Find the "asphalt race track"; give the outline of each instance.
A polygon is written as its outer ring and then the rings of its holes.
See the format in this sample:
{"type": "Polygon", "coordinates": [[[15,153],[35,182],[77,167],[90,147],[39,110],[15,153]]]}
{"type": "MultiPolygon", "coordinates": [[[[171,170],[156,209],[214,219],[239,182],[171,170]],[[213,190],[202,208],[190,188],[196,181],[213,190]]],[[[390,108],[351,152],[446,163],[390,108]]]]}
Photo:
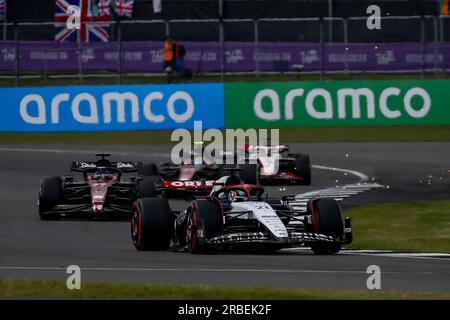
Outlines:
{"type": "MultiPolygon", "coordinates": [[[[36,203],[40,180],[46,175],[67,173],[72,160],[94,160],[93,153],[101,151],[112,152],[115,160],[139,160],[145,162],[157,162],[168,159],[169,147],[119,146],[109,146],[99,150],[94,147],[52,145],[46,146],[2,145],[0,152],[0,278],[67,279],[66,266],[75,264],[81,267],[83,280],[202,284],[276,286],[314,288],[366,289],[367,267],[373,264],[379,265],[382,272],[382,290],[450,291],[450,259],[446,257],[392,257],[381,254],[358,252],[345,252],[332,256],[315,256],[308,250],[285,250],[273,255],[220,254],[214,255],[192,255],[188,253],[160,252],[137,252],[131,242],[128,221],[41,221],[38,216],[36,203]]],[[[310,153],[313,164],[326,166],[331,169],[313,169],[313,184],[308,187],[288,187],[285,192],[278,187],[267,187],[271,195],[294,194],[350,183],[357,183],[359,178],[355,175],[331,170],[337,168],[351,169],[363,173],[386,187],[366,192],[344,200],[342,204],[344,209],[357,205],[390,201],[404,201],[428,199],[450,199],[450,143],[313,143],[292,145],[292,150],[310,153]]],[[[175,200],[172,204],[177,209],[183,208],[184,203],[175,200]]]]}

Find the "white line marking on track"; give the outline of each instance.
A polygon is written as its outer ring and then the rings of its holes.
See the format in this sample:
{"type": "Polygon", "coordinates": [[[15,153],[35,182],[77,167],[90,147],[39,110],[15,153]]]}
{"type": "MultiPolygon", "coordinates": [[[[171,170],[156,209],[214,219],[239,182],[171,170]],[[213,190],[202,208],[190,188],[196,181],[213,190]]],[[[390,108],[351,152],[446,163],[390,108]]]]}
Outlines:
{"type": "Polygon", "coordinates": [[[415,255],[408,255],[400,253],[348,253],[342,252],[342,254],[353,255],[359,255],[372,256],[381,257],[396,258],[417,259],[439,260],[442,261],[450,262],[450,258],[448,257],[433,254],[427,255],[413,254],[415,255]]]}
{"type": "MultiPolygon", "coordinates": [[[[126,267],[122,268],[114,267],[83,267],[79,267],[84,271],[120,271],[153,272],[207,272],[222,273],[226,272],[237,273],[308,273],[331,274],[335,273],[342,274],[366,274],[366,270],[313,270],[291,269],[219,269],[197,268],[188,269],[184,268],[140,268],[126,267]]],[[[42,267],[32,266],[28,267],[24,266],[12,266],[8,267],[0,267],[0,270],[24,270],[47,271],[59,271],[57,270],[65,271],[66,267],[42,267]]],[[[392,274],[399,274],[402,272],[385,272],[392,274]]]]}
{"type": "Polygon", "coordinates": [[[363,173],[354,170],[331,167],[319,165],[312,165],[312,167],[318,169],[335,171],[347,173],[357,176],[360,180],[362,182],[368,181],[369,179],[369,177],[363,173]]]}
{"type": "Polygon", "coordinates": [[[295,201],[291,204],[296,208],[306,207],[307,203],[306,203],[309,199],[314,197],[329,198],[333,198],[338,201],[341,201],[352,196],[357,195],[370,190],[385,187],[377,183],[367,183],[369,177],[363,173],[355,170],[324,166],[322,165],[312,165],[312,167],[317,169],[335,171],[347,173],[355,176],[359,178],[359,181],[356,183],[344,185],[345,186],[332,187],[316,190],[311,191],[295,195],[295,201]]]}
{"type": "MultiPolygon", "coordinates": [[[[391,250],[381,250],[359,249],[344,249],[339,252],[339,255],[357,255],[374,256],[381,257],[404,258],[408,258],[429,259],[446,261],[450,262],[450,254],[446,253],[407,253],[395,252],[391,250]]],[[[299,248],[292,248],[284,249],[281,251],[292,252],[310,252],[312,249],[305,247],[299,248]]]]}

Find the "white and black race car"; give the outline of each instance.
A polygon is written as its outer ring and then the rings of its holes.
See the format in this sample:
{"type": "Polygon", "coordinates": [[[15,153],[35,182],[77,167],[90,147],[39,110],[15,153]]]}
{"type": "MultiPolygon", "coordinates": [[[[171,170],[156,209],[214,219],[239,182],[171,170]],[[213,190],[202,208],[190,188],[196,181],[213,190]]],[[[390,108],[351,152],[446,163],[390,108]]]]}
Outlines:
{"type": "Polygon", "coordinates": [[[243,158],[240,163],[258,163],[259,171],[259,180],[264,184],[268,184],[272,183],[279,184],[288,184],[311,185],[311,169],[310,158],[308,154],[291,153],[288,146],[283,144],[279,145],[249,145],[247,144],[243,146],[244,151],[243,158]]]}
{"type": "Polygon", "coordinates": [[[350,217],[343,220],[340,207],[334,199],[310,199],[307,212],[297,212],[288,204],[294,197],[284,197],[280,199],[268,199],[262,186],[250,184],[245,184],[236,176],[231,175],[220,178],[209,195],[204,197],[198,197],[182,212],[171,210],[167,199],[159,197],[139,199],[135,202],[131,222],[131,237],[136,250],[165,250],[188,251],[192,253],[213,252],[223,250],[237,250],[271,252],[281,249],[302,246],[310,247],[316,254],[332,254],[338,252],[342,245],[352,243],[352,233],[350,217]]]}

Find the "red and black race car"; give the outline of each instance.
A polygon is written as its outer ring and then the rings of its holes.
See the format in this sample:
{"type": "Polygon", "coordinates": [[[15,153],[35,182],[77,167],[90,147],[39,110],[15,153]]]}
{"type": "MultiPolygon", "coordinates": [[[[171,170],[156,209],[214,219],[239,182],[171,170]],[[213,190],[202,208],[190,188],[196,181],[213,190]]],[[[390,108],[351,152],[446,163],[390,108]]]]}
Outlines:
{"type": "Polygon", "coordinates": [[[121,161],[117,162],[112,162],[106,159],[110,154],[95,154],[101,158],[97,161],[77,161],[72,163],[71,170],[71,175],[61,176],[52,176],[44,178],[41,183],[38,203],[39,215],[42,220],[56,220],[62,217],[106,217],[130,217],[133,203],[139,198],[155,196],[156,191],[153,177],[144,177],[141,171],[145,169],[140,162],[121,161]]]}
{"type": "MultiPolygon", "coordinates": [[[[161,164],[158,169],[154,164],[145,166],[148,168],[154,168],[153,174],[160,177],[159,182],[156,178],[157,189],[166,197],[190,197],[198,195],[206,195],[212,190],[217,180],[223,176],[227,172],[232,171],[239,171],[239,175],[242,179],[251,183],[257,183],[258,175],[257,165],[247,164],[241,165],[237,170],[235,165],[230,166],[221,164],[210,164],[200,163],[175,165],[167,162],[161,164]]],[[[144,173],[151,175],[150,169],[144,173]]]]}

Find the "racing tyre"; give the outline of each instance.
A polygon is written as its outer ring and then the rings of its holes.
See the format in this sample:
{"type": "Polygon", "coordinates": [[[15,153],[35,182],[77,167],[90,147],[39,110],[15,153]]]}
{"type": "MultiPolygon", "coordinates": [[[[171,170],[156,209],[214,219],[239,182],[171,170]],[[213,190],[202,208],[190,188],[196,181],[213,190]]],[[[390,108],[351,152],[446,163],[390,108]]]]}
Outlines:
{"type": "Polygon", "coordinates": [[[211,199],[194,201],[189,209],[189,213],[187,221],[186,232],[188,248],[191,253],[212,253],[215,251],[204,243],[204,239],[209,239],[221,235],[223,228],[223,218],[221,205],[218,201],[211,199]]]}
{"type": "MultiPolygon", "coordinates": [[[[311,212],[314,229],[315,232],[336,238],[340,240],[343,239],[343,235],[344,229],[341,209],[337,201],[333,199],[326,198],[308,202],[308,210],[311,212]]],[[[340,243],[319,243],[311,246],[312,251],[316,254],[323,255],[333,254],[340,251],[341,247],[340,243]]]]}
{"type": "Polygon", "coordinates": [[[309,155],[297,154],[295,156],[295,173],[299,176],[303,178],[303,179],[298,181],[299,184],[308,185],[312,184],[311,183],[311,167],[309,155]]]}
{"type": "Polygon", "coordinates": [[[246,184],[259,184],[259,168],[257,164],[243,164],[245,165],[241,165],[241,170],[239,173],[239,175],[242,181],[246,184]]]}
{"type": "Polygon", "coordinates": [[[51,176],[44,179],[41,184],[39,196],[39,215],[42,220],[56,220],[60,219],[60,213],[48,213],[48,211],[52,209],[63,201],[64,195],[61,184],[61,178],[57,176],[51,176]]]}
{"type": "Polygon", "coordinates": [[[153,164],[147,164],[142,166],[139,170],[139,174],[143,176],[155,176],[159,175],[159,171],[157,165],[152,163],[153,164]]]}
{"type": "Polygon", "coordinates": [[[156,177],[146,177],[143,179],[138,181],[137,184],[137,198],[150,198],[157,197],[158,195],[157,189],[156,185],[159,179],[156,177]]]}
{"type": "Polygon", "coordinates": [[[138,200],[134,203],[131,222],[131,234],[133,243],[136,249],[140,251],[153,251],[166,250],[169,248],[171,239],[173,234],[173,219],[167,199],[159,198],[143,198],[138,200]]]}

